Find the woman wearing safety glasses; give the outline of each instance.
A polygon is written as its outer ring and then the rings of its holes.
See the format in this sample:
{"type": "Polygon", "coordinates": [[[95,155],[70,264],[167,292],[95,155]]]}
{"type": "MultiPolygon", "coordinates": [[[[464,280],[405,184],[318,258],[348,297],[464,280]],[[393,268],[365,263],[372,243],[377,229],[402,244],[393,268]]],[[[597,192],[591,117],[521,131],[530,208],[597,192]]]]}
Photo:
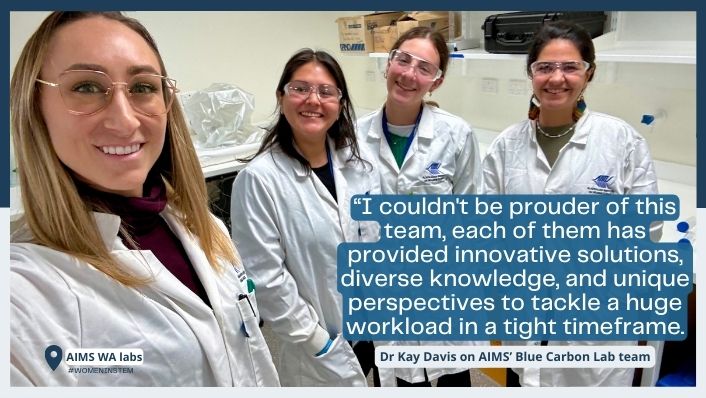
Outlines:
{"type": "MultiPolygon", "coordinates": [[[[566,22],[547,23],[538,31],[528,53],[526,68],[534,90],[527,119],[506,129],[493,142],[483,163],[484,193],[491,194],[657,194],[657,180],[647,143],[643,137],[625,122],[615,117],[588,110],[583,95],[596,70],[594,47],[590,35],[580,26],[566,22]]],[[[540,386],[632,386],[634,368],[563,369],[547,368],[542,369],[515,369],[519,376],[508,370],[508,385],[540,386]]],[[[637,342],[608,342],[575,341],[571,342],[542,342],[551,345],[633,345],[637,342]]],[[[651,238],[658,241],[661,234],[660,224],[655,224],[651,232],[651,238]]]]}
{"type": "Polygon", "coordinates": [[[276,89],[279,114],[273,126],[269,129],[257,154],[238,175],[233,186],[231,212],[234,239],[243,254],[245,267],[257,286],[257,296],[263,319],[269,323],[281,342],[278,366],[281,384],[285,386],[367,386],[366,381],[352,348],[342,336],[342,298],[337,289],[337,246],[343,242],[377,240],[377,223],[353,221],[349,215],[351,195],[379,193],[379,178],[377,172],[359,149],[354,132],[354,114],[344,75],[337,61],[326,52],[303,49],[292,56],[286,64],[276,89]]]}
{"type": "Polygon", "coordinates": [[[119,13],[56,12],[49,15],[25,45],[11,79],[12,130],[24,210],[20,225],[13,233],[10,246],[11,328],[11,384],[53,386],[277,386],[279,380],[258,324],[254,295],[248,293],[247,278],[224,225],[209,213],[204,178],[182,113],[176,101],[176,82],[168,77],[155,43],[142,24],[119,13]],[[102,360],[97,351],[107,349],[115,356],[103,355],[102,360]]]}
{"type": "MultiPolygon", "coordinates": [[[[357,123],[359,141],[367,146],[380,170],[382,194],[475,194],[480,190],[481,172],[478,144],[470,126],[461,118],[425,103],[424,97],[439,88],[443,82],[449,59],[449,51],[442,35],[426,27],[417,27],[403,33],[395,43],[389,57],[385,73],[387,85],[387,98],[381,109],[359,119],[357,123]]],[[[470,386],[470,373],[464,369],[426,369],[420,368],[390,369],[379,369],[382,386],[430,386],[432,380],[439,379],[436,386],[470,386]]],[[[435,342],[434,345],[478,345],[486,342],[435,342]]],[[[392,342],[391,345],[419,345],[421,342],[392,342]]],[[[368,350],[373,350],[372,344],[368,343],[368,350]]]]}

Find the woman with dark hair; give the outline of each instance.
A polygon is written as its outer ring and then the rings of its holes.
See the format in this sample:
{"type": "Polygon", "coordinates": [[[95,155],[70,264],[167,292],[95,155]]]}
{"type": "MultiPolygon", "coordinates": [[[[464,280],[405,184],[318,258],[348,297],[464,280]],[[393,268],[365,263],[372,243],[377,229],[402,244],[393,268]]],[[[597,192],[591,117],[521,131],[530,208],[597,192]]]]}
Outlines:
{"type": "Polygon", "coordinates": [[[241,249],[245,267],[257,286],[256,292],[262,315],[282,341],[279,362],[280,380],[283,386],[366,386],[366,381],[352,348],[342,336],[342,300],[337,288],[337,245],[343,242],[377,239],[377,223],[352,221],[349,214],[351,195],[379,193],[379,179],[371,163],[362,158],[354,132],[354,114],[343,72],[335,59],[325,52],[304,49],[292,56],[286,64],[276,90],[279,114],[274,126],[270,128],[257,155],[236,178],[233,187],[231,210],[233,237],[241,249]]]}
{"type": "MultiPolygon", "coordinates": [[[[537,33],[528,53],[526,71],[532,82],[533,90],[528,119],[505,129],[492,143],[483,162],[484,194],[657,194],[657,179],[647,143],[643,137],[624,121],[612,116],[588,110],[582,94],[596,72],[594,47],[590,35],[578,25],[567,22],[554,22],[543,25],[537,33]]],[[[632,386],[634,368],[574,368],[570,369],[546,368],[542,369],[515,369],[519,376],[509,370],[508,385],[540,386],[632,386]]],[[[542,342],[551,345],[635,345],[634,341],[615,342],[574,341],[570,342],[542,342]]],[[[651,238],[658,241],[661,234],[661,222],[652,226],[651,238]]]]}
{"type": "MultiPolygon", "coordinates": [[[[389,56],[385,73],[387,86],[387,98],[382,108],[359,119],[357,123],[358,135],[361,145],[365,144],[380,170],[382,194],[475,194],[480,190],[481,172],[478,144],[470,126],[463,119],[424,102],[424,96],[433,92],[443,83],[449,60],[449,53],[445,40],[441,34],[427,27],[417,27],[403,33],[394,44],[389,56]]],[[[413,386],[430,386],[432,380],[439,379],[437,386],[470,386],[470,375],[467,369],[445,369],[402,368],[398,369],[379,369],[382,385],[413,386]]],[[[435,345],[478,345],[486,342],[434,342],[435,345]]],[[[391,342],[392,345],[419,345],[421,342],[391,342]]]]}
{"type": "Polygon", "coordinates": [[[254,295],[249,292],[247,278],[224,225],[209,212],[204,178],[176,94],[176,81],[169,78],[154,40],[142,24],[117,12],[52,12],[25,44],[11,79],[11,120],[24,212],[10,243],[11,330],[10,375],[11,385],[79,386],[278,386],[277,372],[258,324],[254,295]],[[68,354],[91,356],[98,362],[96,351],[107,349],[136,361],[134,370],[129,362],[108,375],[75,373],[68,354]]]}

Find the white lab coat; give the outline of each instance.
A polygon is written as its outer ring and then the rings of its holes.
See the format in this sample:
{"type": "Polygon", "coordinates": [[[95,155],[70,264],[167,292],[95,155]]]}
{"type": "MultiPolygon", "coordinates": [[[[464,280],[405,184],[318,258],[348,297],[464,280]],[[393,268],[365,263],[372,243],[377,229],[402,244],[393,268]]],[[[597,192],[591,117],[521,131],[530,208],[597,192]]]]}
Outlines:
{"type": "MultiPolygon", "coordinates": [[[[278,378],[267,346],[258,326],[258,318],[245,299],[238,300],[239,294],[248,294],[245,270],[230,263],[222,263],[223,273],[217,273],[208,262],[203,251],[168,206],[161,215],[181,242],[209,298],[212,309],[164,267],[150,250],[129,250],[118,236],[120,221],[118,216],[102,213],[93,213],[103,240],[113,256],[131,273],[154,278],[149,284],[136,288],[126,287],[84,262],[64,253],[32,243],[12,243],[10,251],[11,321],[11,385],[66,386],[278,386],[278,378]],[[143,365],[132,366],[133,373],[95,374],[70,374],[65,355],[70,348],[86,348],[143,349],[143,365]],[[62,348],[64,360],[54,372],[45,362],[45,349],[54,343],[62,348]]],[[[28,242],[29,233],[27,229],[20,229],[12,242],[28,242]]],[[[227,233],[225,227],[218,221],[223,231],[227,233]]]]}
{"type": "Polygon", "coordinates": [[[308,174],[300,164],[275,147],[254,159],[237,176],[233,186],[231,211],[233,238],[241,251],[247,271],[258,287],[256,292],[262,315],[281,340],[279,364],[280,381],[283,386],[367,386],[366,380],[352,349],[342,336],[342,296],[337,290],[337,246],[343,242],[377,240],[379,228],[375,222],[357,222],[350,218],[350,199],[354,194],[379,193],[379,182],[371,164],[366,166],[357,161],[348,161],[349,149],[335,151],[330,141],[334,178],[338,202],[337,203],[313,171],[308,174]],[[335,339],[330,351],[318,357],[314,356],[325,344],[329,337],[335,339]]]}
{"type": "MultiPolygon", "coordinates": [[[[569,142],[561,149],[553,167],[549,166],[543,151],[539,147],[536,139],[534,121],[526,120],[504,130],[492,143],[483,162],[484,194],[657,194],[657,178],[646,140],[626,122],[611,116],[587,110],[577,123],[574,134],[569,142]],[[593,180],[600,176],[608,176],[609,183],[602,187],[593,180]]],[[[631,386],[635,369],[607,368],[542,368],[515,369],[523,386],[631,386]]],[[[554,341],[548,345],[635,345],[636,341],[554,341]]],[[[540,342],[511,342],[510,344],[521,344],[538,345],[540,342]]]]}
{"type": "MultiPolygon", "coordinates": [[[[479,147],[471,127],[461,118],[433,106],[424,104],[421,117],[411,145],[400,168],[397,164],[385,137],[382,125],[383,108],[360,118],[357,122],[358,143],[366,146],[380,169],[382,194],[475,194],[481,189],[481,168],[479,147]],[[439,174],[431,173],[428,169],[433,162],[440,163],[439,174]]],[[[396,377],[411,383],[418,383],[426,380],[424,368],[379,368],[381,386],[396,386],[396,377]]],[[[376,342],[376,346],[385,345],[422,345],[467,346],[488,345],[488,342],[472,341],[391,341],[389,342],[376,342]]],[[[428,380],[434,380],[444,375],[458,373],[468,368],[430,368],[426,370],[428,380]]]]}
{"type": "Polygon", "coordinates": [[[471,128],[463,119],[435,107],[424,104],[419,125],[401,168],[397,164],[385,138],[382,126],[382,109],[362,117],[357,122],[357,131],[359,144],[366,145],[380,169],[382,194],[407,194],[411,193],[434,194],[475,194],[481,189],[481,168],[479,146],[471,128]],[[440,162],[439,174],[432,174],[428,169],[433,162],[440,162]]]}

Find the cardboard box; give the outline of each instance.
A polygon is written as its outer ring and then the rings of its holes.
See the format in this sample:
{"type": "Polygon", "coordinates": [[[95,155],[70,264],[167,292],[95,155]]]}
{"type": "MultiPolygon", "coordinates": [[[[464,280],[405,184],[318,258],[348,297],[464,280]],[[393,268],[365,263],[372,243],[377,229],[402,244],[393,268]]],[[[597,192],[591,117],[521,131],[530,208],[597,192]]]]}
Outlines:
{"type": "Polygon", "coordinates": [[[378,27],[373,30],[374,48],[374,52],[379,53],[388,53],[391,51],[392,47],[398,38],[397,27],[393,25],[394,26],[386,26],[378,27]]]}
{"type": "MultiPolygon", "coordinates": [[[[448,42],[449,38],[449,12],[438,12],[416,11],[405,15],[398,19],[397,26],[398,35],[402,35],[406,31],[418,26],[425,26],[441,33],[448,42]]],[[[456,15],[459,13],[454,13],[455,20],[459,19],[458,23],[454,23],[455,31],[451,38],[454,38],[460,36],[460,15],[456,15]]]]}
{"type": "Polygon", "coordinates": [[[393,25],[395,21],[405,14],[401,12],[384,12],[358,16],[338,18],[336,21],[338,25],[340,48],[341,52],[346,53],[368,53],[374,51],[373,29],[379,27],[384,26],[393,25]]]}

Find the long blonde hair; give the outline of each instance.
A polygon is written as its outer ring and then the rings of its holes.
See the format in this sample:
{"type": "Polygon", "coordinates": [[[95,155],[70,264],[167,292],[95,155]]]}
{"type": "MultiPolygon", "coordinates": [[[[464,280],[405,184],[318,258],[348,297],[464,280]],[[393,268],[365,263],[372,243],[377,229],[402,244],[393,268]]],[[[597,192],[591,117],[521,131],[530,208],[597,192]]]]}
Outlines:
{"type": "MultiPolygon", "coordinates": [[[[39,105],[39,90],[36,82],[48,51],[48,44],[54,33],[63,25],[89,17],[102,17],[120,22],[138,33],[155,52],[163,75],[167,75],[161,56],[152,37],[141,23],[118,12],[54,12],[47,17],[25,45],[12,75],[10,102],[12,134],[24,209],[23,220],[33,235],[33,242],[74,256],[91,264],[106,275],[127,286],[136,286],[148,283],[149,279],[138,277],[127,271],[113,258],[103,241],[92,212],[99,209],[93,204],[84,200],[78,193],[72,171],[62,164],[54,150],[39,105]]],[[[186,121],[178,101],[174,101],[167,117],[166,139],[162,153],[153,167],[153,171],[158,171],[166,185],[168,204],[175,210],[184,226],[198,241],[211,265],[217,270],[221,270],[219,259],[235,264],[239,262],[237,254],[227,233],[222,231],[208,210],[208,198],[203,174],[190,137],[186,121]]]]}

